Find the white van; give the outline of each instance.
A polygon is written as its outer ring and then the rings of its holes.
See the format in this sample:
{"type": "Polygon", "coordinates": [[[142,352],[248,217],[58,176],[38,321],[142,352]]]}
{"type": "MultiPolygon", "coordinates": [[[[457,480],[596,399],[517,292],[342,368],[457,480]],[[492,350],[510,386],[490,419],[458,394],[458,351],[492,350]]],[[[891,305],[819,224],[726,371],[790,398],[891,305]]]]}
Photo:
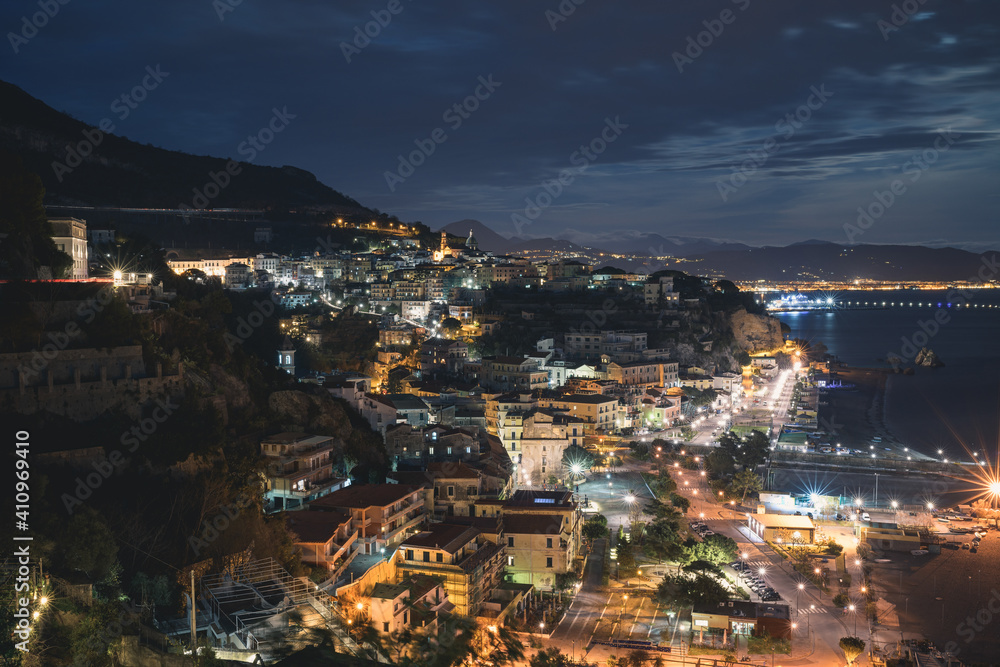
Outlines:
{"type": "Polygon", "coordinates": [[[863,512],[861,516],[861,520],[866,522],[870,521],[870,517],[869,513],[865,512],[863,512]]]}

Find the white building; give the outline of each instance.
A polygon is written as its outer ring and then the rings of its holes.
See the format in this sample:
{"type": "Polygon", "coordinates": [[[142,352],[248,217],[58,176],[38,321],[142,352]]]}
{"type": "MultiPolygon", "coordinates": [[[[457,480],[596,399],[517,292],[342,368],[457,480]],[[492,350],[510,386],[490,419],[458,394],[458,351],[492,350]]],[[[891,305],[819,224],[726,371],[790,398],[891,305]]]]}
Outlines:
{"type": "Polygon", "coordinates": [[[53,240],[58,250],[64,252],[72,258],[73,262],[69,278],[78,280],[88,278],[87,230],[85,221],[80,219],[68,217],[70,218],[49,218],[53,233],[53,240]]]}

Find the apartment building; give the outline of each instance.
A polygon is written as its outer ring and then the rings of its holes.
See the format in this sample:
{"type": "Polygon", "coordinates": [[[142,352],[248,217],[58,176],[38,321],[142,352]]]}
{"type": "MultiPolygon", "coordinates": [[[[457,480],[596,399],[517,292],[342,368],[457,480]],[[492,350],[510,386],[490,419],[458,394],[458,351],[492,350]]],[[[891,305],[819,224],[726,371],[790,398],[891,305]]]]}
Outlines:
{"type": "Polygon", "coordinates": [[[644,285],[644,299],[647,306],[677,307],[680,302],[680,293],[674,291],[673,277],[662,276],[656,279],[650,278],[648,282],[644,285]]]}
{"type": "Polygon", "coordinates": [[[507,580],[516,583],[531,584],[537,588],[554,588],[556,576],[573,571],[579,547],[574,548],[572,519],[559,513],[520,514],[503,512],[507,580]]]}
{"type": "MultiPolygon", "coordinates": [[[[556,409],[565,412],[581,421],[594,425],[592,430],[600,430],[609,431],[617,428],[617,420],[619,413],[619,400],[614,396],[599,394],[572,394],[557,398],[543,398],[538,401],[539,407],[556,409]]],[[[575,437],[571,444],[583,444],[576,442],[575,437]]]]}
{"type": "Polygon", "coordinates": [[[465,363],[468,359],[468,346],[463,340],[453,340],[438,338],[430,338],[420,345],[419,356],[421,379],[432,379],[445,375],[458,375],[462,373],[465,363]]]}
{"type": "Polygon", "coordinates": [[[311,502],[308,507],[312,511],[333,511],[346,513],[351,516],[351,529],[357,531],[359,548],[365,554],[379,554],[384,547],[388,552],[425,523],[427,515],[420,486],[396,484],[369,484],[348,486],[311,502]]]}
{"type": "Polygon", "coordinates": [[[437,627],[439,613],[452,610],[444,585],[432,576],[417,575],[395,584],[383,582],[376,584],[370,595],[370,617],[373,628],[380,633],[389,634],[400,633],[407,629],[418,630],[434,635],[437,627]]]}
{"type": "Polygon", "coordinates": [[[427,529],[405,539],[400,545],[396,563],[399,576],[404,578],[422,575],[434,577],[442,581],[449,600],[454,606],[456,615],[476,616],[491,598],[493,592],[502,581],[505,561],[503,545],[497,542],[498,535],[491,535],[472,525],[440,523],[429,525],[427,529]]]}
{"type": "Polygon", "coordinates": [[[552,491],[518,490],[505,500],[484,500],[475,505],[480,517],[501,519],[503,527],[502,542],[505,546],[507,578],[515,583],[529,583],[539,587],[554,587],[556,575],[574,571],[579,558],[582,536],[583,517],[571,491],[552,491]]]}
{"type": "Polygon", "coordinates": [[[274,511],[299,508],[304,504],[344,487],[349,480],[334,477],[332,462],[333,441],[331,437],[310,435],[305,433],[287,432],[265,438],[261,443],[261,452],[265,460],[265,496],[267,505],[274,511]]]}
{"type": "Polygon", "coordinates": [[[72,264],[68,278],[76,280],[88,278],[87,227],[85,220],[69,217],[64,218],[48,218],[53,232],[52,238],[57,248],[71,257],[72,264]]]}
{"type": "Polygon", "coordinates": [[[606,365],[607,379],[615,381],[626,387],[666,387],[679,386],[679,363],[674,361],[653,362],[641,361],[635,361],[621,364],[613,362],[606,365]]]}
{"type": "Polygon", "coordinates": [[[630,360],[638,356],[647,349],[648,341],[648,334],[643,331],[615,330],[602,330],[600,331],[572,331],[564,335],[563,342],[564,354],[569,358],[589,360],[598,360],[605,355],[614,360],[630,360]]]}
{"type": "Polygon", "coordinates": [[[440,426],[416,428],[409,424],[398,424],[387,427],[384,434],[387,452],[394,460],[420,460],[424,461],[443,460],[475,462],[480,459],[480,447],[479,440],[473,430],[460,428],[447,428],[440,426]]]}
{"type": "Polygon", "coordinates": [[[334,576],[345,568],[353,559],[357,552],[354,548],[358,537],[358,531],[353,528],[350,514],[341,512],[299,511],[286,513],[286,527],[294,537],[293,541],[302,561],[318,567],[323,567],[334,576]]]}
{"type": "Polygon", "coordinates": [[[537,360],[527,358],[508,356],[483,357],[481,364],[482,369],[481,384],[490,389],[503,392],[518,391],[527,392],[544,389],[548,386],[548,373],[539,368],[537,360]]]}
{"type": "Polygon", "coordinates": [[[518,466],[516,483],[538,486],[549,482],[552,478],[561,479],[563,475],[562,464],[562,457],[565,450],[572,442],[570,434],[574,428],[578,428],[582,439],[583,425],[582,420],[560,413],[549,410],[536,409],[526,413],[523,420],[522,437],[518,443],[519,451],[510,453],[512,461],[518,466]]]}
{"type": "Polygon", "coordinates": [[[431,410],[429,406],[419,397],[409,394],[366,394],[360,403],[360,411],[362,415],[368,422],[371,428],[384,436],[388,426],[400,423],[405,423],[415,427],[429,426],[431,410]]]}

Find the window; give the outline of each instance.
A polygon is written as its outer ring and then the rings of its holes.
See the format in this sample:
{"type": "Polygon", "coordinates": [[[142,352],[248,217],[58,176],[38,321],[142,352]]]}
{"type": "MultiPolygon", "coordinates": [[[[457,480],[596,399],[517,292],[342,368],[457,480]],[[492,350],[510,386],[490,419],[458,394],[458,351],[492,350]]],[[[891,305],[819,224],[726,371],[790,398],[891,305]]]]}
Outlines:
{"type": "Polygon", "coordinates": [[[436,554],[436,562],[443,562],[443,554],[439,552],[437,553],[436,554]]]}
{"type": "Polygon", "coordinates": [[[514,564],[514,557],[512,556],[508,556],[507,559],[507,565],[509,566],[513,566],[514,564]]]}
{"type": "Polygon", "coordinates": [[[383,632],[388,632],[389,630],[389,623],[387,622],[383,622],[383,632]]]}
{"type": "Polygon", "coordinates": [[[513,548],[514,546],[514,537],[510,537],[509,535],[508,540],[508,547],[513,548]]]}
{"type": "Polygon", "coordinates": [[[552,538],[546,538],[546,548],[551,549],[553,545],[553,541],[552,538]]]}
{"type": "Polygon", "coordinates": [[[406,559],[409,560],[414,560],[414,551],[411,549],[407,549],[406,552],[406,559]]]}
{"type": "Polygon", "coordinates": [[[553,558],[551,557],[547,557],[546,560],[546,567],[548,568],[552,568],[553,566],[553,558]]]}
{"type": "Polygon", "coordinates": [[[449,497],[454,496],[454,486],[448,486],[447,489],[447,494],[449,497]]]}
{"type": "Polygon", "coordinates": [[[426,562],[430,562],[430,552],[428,551],[424,551],[423,554],[423,561],[426,562]]]}

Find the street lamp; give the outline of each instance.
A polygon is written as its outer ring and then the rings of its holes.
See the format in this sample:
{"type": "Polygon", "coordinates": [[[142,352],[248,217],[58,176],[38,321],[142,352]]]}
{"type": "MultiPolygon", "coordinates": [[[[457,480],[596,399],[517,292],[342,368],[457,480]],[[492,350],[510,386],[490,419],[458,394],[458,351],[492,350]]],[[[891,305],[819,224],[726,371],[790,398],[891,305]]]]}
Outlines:
{"type": "Polygon", "coordinates": [[[854,614],[854,636],[857,636],[857,622],[856,605],[852,604],[848,606],[848,610],[854,614]]]}
{"type": "Polygon", "coordinates": [[[800,614],[799,601],[799,594],[804,588],[804,583],[799,582],[797,586],[796,599],[796,614],[798,615],[800,614]]]}

